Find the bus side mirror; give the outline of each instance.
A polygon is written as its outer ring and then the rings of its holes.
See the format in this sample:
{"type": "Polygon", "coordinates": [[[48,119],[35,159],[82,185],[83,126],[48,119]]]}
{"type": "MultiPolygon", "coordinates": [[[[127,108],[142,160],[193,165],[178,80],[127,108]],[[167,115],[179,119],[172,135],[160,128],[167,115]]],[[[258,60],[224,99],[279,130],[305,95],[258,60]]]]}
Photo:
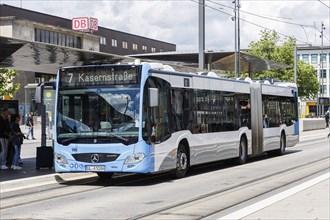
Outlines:
{"type": "Polygon", "coordinates": [[[159,90],[156,88],[151,88],[147,89],[149,90],[149,107],[158,107],[159,105],[159,101],[158,103],[159,97],[159,90]]]}

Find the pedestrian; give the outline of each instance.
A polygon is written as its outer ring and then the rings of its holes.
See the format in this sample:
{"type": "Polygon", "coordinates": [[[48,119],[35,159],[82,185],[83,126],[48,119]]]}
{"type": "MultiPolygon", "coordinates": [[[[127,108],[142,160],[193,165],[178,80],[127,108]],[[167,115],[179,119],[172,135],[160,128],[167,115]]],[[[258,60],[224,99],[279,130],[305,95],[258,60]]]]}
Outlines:
{"type": "Polygon", "coordinates": [[[33,116],[33,112],[30,112],[26,122],[26,126],[28,126],[28,131],[26,135],[26,139],[29,140],[29,135],[31,134],[32,139],[35,140],[34,135],[34,125],[33,116]]]}
{"type": "Polygon", "coordinates": [[[326,111],[325,116],[326,128],[329,127],[329,118],[330,114],[329,116],[329,110],[327,110],[327,113],[326,111]]]}
{"type": "Polygon", "coordinates": [[[9,169],[13,163],[13,158],[15,153],[15,149],[13,144],[12,141],[14,137],[14,135],[10,125],[11,125],[12,121],[12,115],[10,114],[9,113],[8,118],[10,129],[10,134],[11,136],[9,140],[8,138],[8,146],[7,157],[7,161],[6,165],[9,169]]]}
{"type": "Polygon", "coordinates": [[[15,151],[15,152],[12,165],[11,168],[15,170],[18,170],[23,168],[19,166],[21,150],[21,146],[23,143],[24,134],[22,132],[20,128],[19,123],[21,118],[19,114],[15,114],[12,116],[12,120],[10,124],[11,129],[14,135],[14,137],[12,140],[12,144],[14,145],[15,151]]]}
{"type": "Polygon", "coordinates": [[[7,161],[8,149],[8,145],[10,136],[10,132],[9,119],[8,120],[9,113],[7,108],[3,108],[1,109],[0,122],[0,137],[1,151],[1,155],[0,160],[1,158],[1,164],[0,168],[4,170],[9,168],[6,165],[7,161]]]}

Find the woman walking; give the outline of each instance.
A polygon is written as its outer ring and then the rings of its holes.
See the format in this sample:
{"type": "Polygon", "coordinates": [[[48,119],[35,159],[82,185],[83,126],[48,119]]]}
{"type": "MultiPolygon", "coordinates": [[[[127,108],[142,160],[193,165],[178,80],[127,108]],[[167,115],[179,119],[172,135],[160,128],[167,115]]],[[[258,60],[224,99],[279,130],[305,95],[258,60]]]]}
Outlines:
{"type": "Polygon", "coordinates": [[[21,118],[19,114],[16,114],[11,117],[11,122],[10,126],[12,131],[15,136],[14,140],[13,138],[12,144],[14,145],[15,151],[15,152],[12,165],[11,168],[15,170],[18,170],[23,168],[19,166],[19,162],[21,151],[21,146],[23,142],[23,139],[24,135],[21,131],[19,124],[21,118]]]}
{"type": "Polygon", "coordinates": [[[31,134],[33,140],[35,140],[34,135],[34,125],[33,116],[33,112],[30,112],[28,117],[27,119],[26,126],[28,126],[28,131],[26,135],[26,139],[29,140],[29,135],[31,134]]]}

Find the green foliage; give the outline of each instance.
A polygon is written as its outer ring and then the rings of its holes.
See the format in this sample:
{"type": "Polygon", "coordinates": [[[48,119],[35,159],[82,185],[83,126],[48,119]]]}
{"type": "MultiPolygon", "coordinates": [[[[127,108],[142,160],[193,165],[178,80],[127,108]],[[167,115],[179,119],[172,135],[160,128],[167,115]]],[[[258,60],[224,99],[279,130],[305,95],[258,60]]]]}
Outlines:
{"type": "Polygon", "coordinates": [[[5,95],[9,95],[12,99],[14,94],[20,87],[20,84],[18,83],[14,84],[13,80],[18,74],[19,73],[15,70],[3,68],[0,68],[0,97],[4,96],[5,95]]]}
{"type": "Polygon", "coordinates": [[[307,97],[315,99],[318,92],[320,88],[320,85],[317,78],[317,72],[314,67],[303,61],[298,61],[297,64],[297,73],[298,77],[297,79],[297,83],[299,90],[299,96],[302,97],[307,97]]]}
{"type": "MultiPolygon", "coordinates": [[[[294,72],[293,68],[294,62],[294,47],[296,44],[296,39],[293,37],[287,37],[282,40],[276,31],[263,30],[261,33],[261,37],[259,41],[252,41],[249,45],[249,54],[253,55],[270,60],[280,63],[284,63],[292,66],[291,68],[276,70],[269,70],[260,72],[254,74],[254,78],[271,78],[284,81],[290,82],[294,82],[294,72]]],[[[297,64],[297,84],[300,97],[315,98],[319,90],[319,83],[317,79],[317,75],[316,71],[313,66],[304,62],[300,61],[297,64]]]]}

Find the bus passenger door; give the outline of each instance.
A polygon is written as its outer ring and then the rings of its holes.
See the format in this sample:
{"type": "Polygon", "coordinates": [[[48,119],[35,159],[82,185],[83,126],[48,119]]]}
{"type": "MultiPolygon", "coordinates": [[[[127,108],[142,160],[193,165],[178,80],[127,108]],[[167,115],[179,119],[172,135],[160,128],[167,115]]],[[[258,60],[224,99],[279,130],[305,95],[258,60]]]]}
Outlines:
{"type": "Polygon", "coordinates": [[[171,115],[172,114],[171,107],[171,98],[170,87],[169,83],[161,79],[153,77],[150,77],[147,81],[144,89],[143,106],[144,111],[143,112],[143,120],[145,125],[143,129],[144,129],[143,136],[144,140],[152,144],[157,144],[162,142],[168,139],[171,135],[172,130],[171,115]],[[152,91],[152,87],[158,89],[158,105],[150,105],[149,101],[150,97],[149,91],[152,91]],[[151,88],[151,90],[148,89],[151,88]]]}

